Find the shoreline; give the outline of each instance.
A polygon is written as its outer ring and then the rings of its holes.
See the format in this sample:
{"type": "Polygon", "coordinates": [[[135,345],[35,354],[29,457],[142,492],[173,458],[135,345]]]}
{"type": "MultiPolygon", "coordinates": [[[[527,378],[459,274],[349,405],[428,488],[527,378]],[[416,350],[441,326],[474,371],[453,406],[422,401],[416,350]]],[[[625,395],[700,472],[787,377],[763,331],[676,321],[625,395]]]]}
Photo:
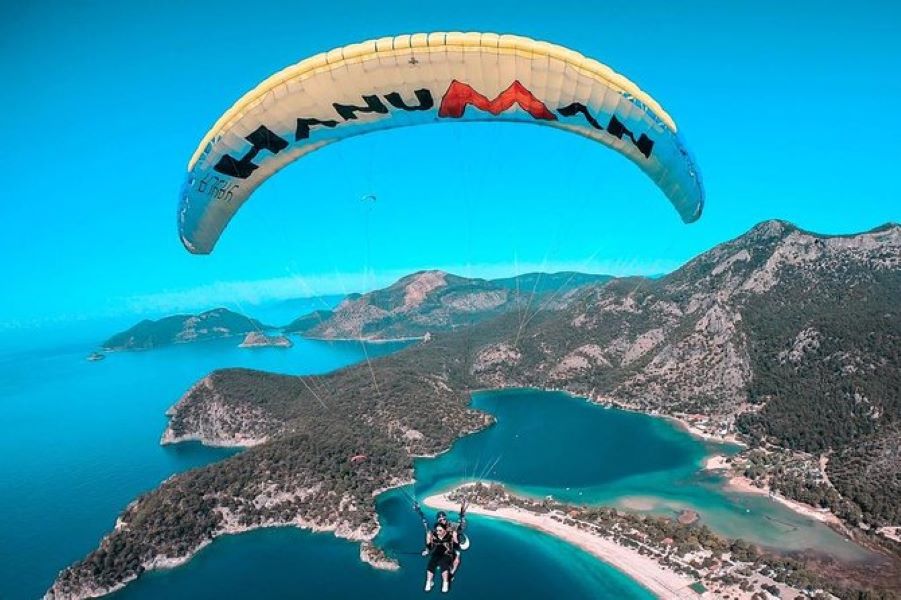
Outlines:
{"type": "Polygon", "coordinates": [[[847,526],[835,515],[827,509],[819,509],[811,505],[791,499],[771,490],[767,483],[760,486],[750,479],[741,475],[736,475],[733,471],[731,465],[726,462],[728,457],[720,455],[712,455],[707,458],[702,469],[706,471],[725,471],[724,475],[727,479],[724,485],[725,490],[736,493],[767,496],[774,501],[805,517],[818,521],[827,525],[847,536],[848,532],[847,526]]]}
{"type": "Polygon", "coordinates": [[[739,439],[735,433],[730,434],[725,436],[709,432],[696,426],[683,417],[646,410],[623,403],[609,397],[593,396],[574,392],[565,388],[555,387],[527,386],[508,386],[488,388],[474,388],[466,391],[469,395],[472,403],[472,394],[526,390],[530,390],[554,393],[562,393],[573,399],[581,400],[605,409],[615,409],[631,413],[639,414],[654,418],[658,418],[673,422],[680,429],[697,438],[722,445],[731,444],[747,449],[747,444],[739,439]]]}
{"type": "MultiPolygon", "coordinates": [[[[706,455],[700,467],[700,471],[723,471],[726,480],[722,487],[725,491],[742,494],[764,495],[800,515],[820,522],[849,537],[849,531],[845,524],[830,511],[787,498],[770,490],[768,486],[758,487],[745,477],[736,475],[732,471],[729,455],[713,453],[706,455]]],[[[726,437],[708,433],[679,417],[657,413],[653,413],[625,406],[613,401],[576,394],[568,390],[559,388],[523,387],[512,386],[496,388],[474,388],[465,391],[469,398],[469,408],[476,411],[472,406],[475,394],[523,390],[562,393],[573,399],[582,400],[602,408],[611,408],[666,420],[692,436],[705,441],[725,445],[729,444],[746,448],[747,446],[732,436],[726,437]]],[[[230,448],[245,448],[267,441],[254,439],[226,442],[189,437],[167,440],[165,435],[168,431],[168,426],[160,444],[175,444],[183,442],[198,442],[209,447],[230,448]]],[[[458,440],[497,424],[491,421],[477,430],[463,434],[441,452],[419,455],[411,455],[412,460],[433,459],[451,451],[458,440]]],[[[373,499],[393,489],[415,484],[415,477],[377,490],[373,493],[373,499]]],[[[469,483],[465,478],[452,484],[450,488],[439,491],[440,495],[459,485],[469,483]]],[[[369,341],[365,340],[322,340],[327,341],[369,341]]]]}
{"type": "Polygon", "coordinates": [[[726,436],[711,433],[699,428],[683,418],[671,415],[661,414],[655,414],[642,411],[637,411],[650,416],[657,417],[673,422],[679,427],[694,437],[707,441],[723,445],[728,444],[739,446],[743,448],[748,448],[747,444],[737,438],[734,433],[726,436]]]}
{"type": "MultiPolygon", "coordinates": [[[[205,337],[200,339],[180,340],[148,347],[111,347],[99,346],[95,352],[105,355],[116,353],[131,352],[143,352],[163,349],[169,347],[223,340],[231,339],[246,336],[246,333],[231,333],[233,334],[205,337]]],[[[277,328],[264,330],[268,336],[271,331],[285,337],[294,336],[306,340],[328,342],[356,342],[374,344],[406,342],[422,341],[425,337],[379,338],[375,339],[365,338],[330,338],[306,336],[300,333],[286,333],[277,328]]],[[[246,346],[239,343],[238,348],[247,349],[269,347],[291,348],[291,346],[272,344],[267,344],[246,346]]]]}
{"type": "MultiPolygon", "coordinates": [[[[660,598],[698,598],[703,596],[688,587],[696,582],[689,577],[666,567],[657,561],[628,546],[622,545],[608,538],[582,530],[578,527],[557,521],[549,516],[514,507],[506,507],[494,510],[472,505],[471,513],[511,521],[551,535],[592,555],[622,572],[660,598]]],[[[296,514],[292,519],[259,523],[249,526],[243,526],[227,518],[225,525],[213,534],[213,538],[271,527],[295,527],[314,532],[327,532],[333,535],[359,544],[360,560],[378,569],[394,570],[400,567],[372,542],[381,529],[375,503],[371,507],[376,516],[375,530],[364,533],[358,528],[349,528],[340,523],[313,523],[296,514]]],[[[724,487],[738,492],[764,494],[805,516],[829,524],[831,516],[841,528],[841,522],[830,513],[824,514],[815,509],[770,493],[768,489],[755,488],[746,478],[732,477],[724,487]]],[[[561,392],[572,398],[595,404],[600,408],[613,408],[630,412],[639,412],[650,417],[662,417],[674,422],[691,434],[693,428],[679,418],[629,408],[559,389],[509,387],[467,391],[471,411],[475,393],[522,389],[530,389],[547,392],[561,392]]],[[[146,570],[170,569],[188,562],[213,540],[205,540],[181,557],[157,556],[143,565],[146,570]]],[[[393,489],[415,484],[414,473],[409,472],[388,482],[387,486],[378,488],[372,493],[373,500],[393,489]]],[[[456,510],[457,504],[446,499],[447,489],[422,500],[423,504],[433,508],[456,510]]],[[[706,454],[702,469],[728,469],[731,476],[731,468],[726,462],[728,455],[706,454]]],[[[429,458],[451,451],[458,439],[484,429],[480,428],[474,431],[465,432],[445,449],[429,458]]],[[[208,446],[218,445],[199,436],[190,440],[208,446]]],[[[120,582],[120,586],[103,593],[109,593],[130,582],[131,578],[120,582]]],[[[177,443],[189,440],[183,437],[169,443],[177,443]]],[[[461,482],[453,482],[452,487],[459,486],[461,482]]],[[[732,441],[713,438],[723,443],[732,441]]]]}
{"type": "Polygon", "coordinates": [[[244,438],[232,440],[215,440],[207,438],[201,435],[195,435],[191,434],[182,436],[175,436],[167,426],[159,442],[159,446],[171,446],[184,443],[198,443],[203,446],[210,448],[229,449],[245,449],[260,445],[267,442],[270,439],[266,436],[260,438],[244,438]]]}
{"type": "MultiPolygon", "coordinates": [[[[659,598],[676,598],[695,599],[703,597],[689,587],[695,582],[688,578],[662,566],[657,561],[641,554],[636,550],[555,520],[545,515],[540,515],[518,508],[505,507],[491,510],[476,504],[472,504],[467,508],[470,513],[516,523],[558,538],[592,555],[623,573],[659,598]]],[[[423,504],[433,509],[456,510],[457,504],[449,500],[445,494],[438,494],[424,499],[423,504]]]]}
{"type": "MultiPolygon", "coordinates": [[[[42,598],[46,600],[91,598],[109,595],[122,589],[140,577],[142,573],[152,571],[171,570],[182,566],[194,559],[196,555],[222,537],[236,535],[264,529],[287,528],[294,528],[316,534],[329,534],[340,540],[358,544],[360,561],[378,570],[395,571],[401,568],[397,560],[387,555],[384,550],[373,543],[381,529],[377,511],[373,503],[372,511],[375,516],[375,527],[370,531],[364,532],[362,526],[350,527],[346,522],[322,523],[307,519],[299,514],[288,520],[272,520],[248,525],[240,524],[227,508],[217,507],[216,511],[223,517],[224,524],[214,531],[209,538],[202,541],[180,556],[157,555],[142,564],[142,572],[129,575],[109,588],[93,587],[80,590],[80,593],[60,593],[56,590],[58,579],[70,566],[62,569],[42,598]]],[[[397,478],[387,485],[372,491],[373,502],[382,494],[413,483],[413,479],[397,478]]],[[[129,526],[120,514],[116,521],[113,532],[129,526]]],[[[137,500],[133,500],[126,508],[131,507],[137,500]]],[[[104,540],[111,534],[106,534],[104,540]]]]}
{"type": "Polygon", "coordinates": [[[828,509],[818,509],[811,505],[790,499],[770,490],[768,486],[760,487],[755,486],[752,481],[742,476],[731,477],[727,484],[727,489],[741,493],[763,495],[801,515],[823,523],[837,529],[847,536],[847,529],[844,523],[828,509]]]}
{"type": "MultiPolygon", "coordinates": [[[[766,495],[772,500],[805,517],[821,522],[845,536],[850,537],[848,528],[837,516],[827,509],[820,509],[802,502],[790,499],[770,490],[769,486],[758,487],[745,477],[733,474],[728,455],[714,453],[707,455],[699,469],[703,471],[726,471],[726,481],[723,486],[724,490],[742,494],[766,495]]],[[[561,392],[574,399],[580,399],[603,408],[610,408],[644,415],[668,421],[695,438],[721,445],[734,445],[744,449],[749,447],[734,435],[724,436],[710,433],[695,426],[683,418],[671,415],[651,412],[623,405],[611,399],[594,398],[572,392],[562,388],[527,387],[484,388],[469,390],[471,401],[473,394],[512,390],[533,390],[547,392],[561,392]]]]}
{"type": "Polygon", "coordinates": [[[389,338],[332,338],[308,336],[298,333],[286,333],[283,335],[295,335],[304,339],[315,341],[332,342],[355,342],[376,344],[383,343],[390,343],[405,342],[420,341],[424,339],[424,336],[415,337],[389,338]]]}
{"type": "MultiPolygon", "coordinates": [[[[288,521],[274,521],[251,525],[238,525],[227,522],[224,526],[213,532],[211,537],[200,542],[181,556],[174,557],[163,555],[158,555],[143,563],[141,573],[134,573],[109,587],[91,587],[75,593],[71,592],[60,593],[56,588],[59,575],[42,597],[45,600],[94,598],[108,595],[120,590],[136,580],[144,573],[152,571],[162,571],[174,569],[182,566],[194,559],[196,555],[222,537],[236,535],[258,530],[274,528],[295,528],[313,533],[329,533],[337,538],[360,545],[360,560],[374,568],[389,571],[396,570],[400,567],[393,559],[383,560],[380,555],[370,554],[373,549],[372,540],[378,532],[378,526],[372,535],[361,533],[359,527],[354,529],[338,524],[322,525],[306,520],[301,517],[288,521]]],[[[119,518],[113,531],[128,525],[119,518]]],[[[65,567],[60,574],[69,568],[65,567]]]]}

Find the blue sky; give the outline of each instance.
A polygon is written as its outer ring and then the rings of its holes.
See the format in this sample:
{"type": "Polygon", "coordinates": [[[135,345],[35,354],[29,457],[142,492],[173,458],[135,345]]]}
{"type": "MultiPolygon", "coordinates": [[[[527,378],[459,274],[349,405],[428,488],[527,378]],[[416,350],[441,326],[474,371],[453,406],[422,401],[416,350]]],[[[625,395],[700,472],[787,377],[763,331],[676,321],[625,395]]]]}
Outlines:
{"type": "Polygon", "coordinates": [[[5,3],[0,11],[0,129],[6,173],[0,198],[0,262],[5,292],[0,300],[0,327],[21,327],[43,322],[133,312],[159,314],[178,309],[356,290],[381,284],[415,269],[439,267],[470,275],[504,275],[523,270],[572,268],[618,274],[663,272],[771,217],[824,233],[851,233],[901,219],[901,199],[896,182],[901,156],[899,4],[892,2],[617,2],[565,4],[545,2],[267,2],[165,3],[5,3]],[[175,210],[186,163],[206,130],[238,97],[274,71],[314,53],[356,41],[398,33],[436,30],[492,31],[525,35],[566,45],[612,66],[657,98],[678,123],[704,174],[708,200],[701,222],[684,226],[661,193],[627,160],[588,140],[545,128],[497,124],[461,124],[398,130],[344,141],[295,163],[261,187],[232,223],[211,257],[189,255],[176,235],[175,210]],[[379,199],[370,209],[359,200],[372,192],[379,199]]]}

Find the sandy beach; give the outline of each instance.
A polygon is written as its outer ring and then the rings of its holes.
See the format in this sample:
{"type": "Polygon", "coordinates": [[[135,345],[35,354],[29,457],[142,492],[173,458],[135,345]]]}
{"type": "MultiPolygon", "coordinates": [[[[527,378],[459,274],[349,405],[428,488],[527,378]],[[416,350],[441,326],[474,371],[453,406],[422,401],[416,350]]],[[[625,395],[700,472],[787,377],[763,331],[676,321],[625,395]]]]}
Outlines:
{"type": "Polygon", "coordinates": [[[742,447],[748,446],[743,441],[739,439],[735,433],[724,435],[713,433],[699,427],[691,422],[686,418],[663,414],[652,414],[654,416],[668,420],[674,423],[694,437],[710,442],[721,444],[730,444],[742,447]]]}
{"type": "MultiPolygon", "coordinates": [[[[546,515],[536,514],[519,508],[505,507],[492,511],[478,505],[470,505],[468,512],[506,520],[535,529],[554,536],[578,547],[588,552],[626,574],[658,597],[670,599],[682,598],[687,599],[695,599],[709,596],[709,594],[702,595],[687,587],[695,582],[688,578],[662,566],[653,559],[639,554],[636,550],[620,545],[613,541],[559,522],[546,515]]],[[[456,510],[459,504],[451,501],[444,495],[436,495],[425,499],[423,503],[432,508],[446,510],[456,510]]]]}
{"type": "MultiPolygon", "coordinates": [[[[845,532],[846,528],[839,518],[827,509],[819,509],[807,504],[787,498],[772,491],[767,485],[759,486],[749,478],[737,475],[730,475],[724,487],[729,491],[746,494],[764,495],[798,513],[810,518],[836,527],[841,531],[845,532]]],[[[715,455],[707,458],[704,466],[704,470],[729,470],[730,466],[725,456],[715,455]]]]}
{"type": "Polygon", "coordinates": [[[728,457],[720,455],[714,455],[708,457],[705,462],[704,467],[705,470],[729,470],[731,467],[728,457]]]}
{"type": "Polygon", "coordinates": [[[730,478],[726,485],[727,489],[736,492],[763,495],[767,495],[771,499],[806,517],[837,527],[841,530],[845,530],[844,524],[832,513],[827,509],[818,509],[812,506],[798,501],[792,500],[770,490],[768,486],[757,487],[750,479],[740,476],[730,478]]]}

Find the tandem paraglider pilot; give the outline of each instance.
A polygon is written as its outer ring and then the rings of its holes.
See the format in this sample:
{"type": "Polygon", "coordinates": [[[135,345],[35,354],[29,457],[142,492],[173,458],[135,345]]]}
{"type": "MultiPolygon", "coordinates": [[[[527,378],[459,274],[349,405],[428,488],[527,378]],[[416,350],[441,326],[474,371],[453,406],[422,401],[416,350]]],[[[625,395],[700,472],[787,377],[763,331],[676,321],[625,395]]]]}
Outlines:
{"type": "Polygon", "coordinates": [[[435,571],[441,568],[442,586],[442,592],[448,592],[454,564],[457,556],[456,547],[458,543],[457,533],[438,522],[434,529],[426,533],[426,548],[422,554],[430,556],[426,569],[426,576],[425,591],[430,591],[434,584],[435,571]]]}
{"type": "Polygon", "coordinates": [[[447,517],[446,511],[439,511],[436,516],[436,521],[433,527],[429,527],[428,522],[418,503],[414,503],[413,508],[419,514],[426,532],[425,542],[426,546],[422,553],[424,557],[429,557],[426,569],[425,591],[430,592],[434,586],[436,571],[441,570],[442,584],[441,588],[443,593],[447,593],[460,564],[460,553],[469,548],[469,539],[463,532],[466,521],[465,515],[466,505],[465,501],[461,505],[459,516],[459,521],[455,527],[447,517]]]}

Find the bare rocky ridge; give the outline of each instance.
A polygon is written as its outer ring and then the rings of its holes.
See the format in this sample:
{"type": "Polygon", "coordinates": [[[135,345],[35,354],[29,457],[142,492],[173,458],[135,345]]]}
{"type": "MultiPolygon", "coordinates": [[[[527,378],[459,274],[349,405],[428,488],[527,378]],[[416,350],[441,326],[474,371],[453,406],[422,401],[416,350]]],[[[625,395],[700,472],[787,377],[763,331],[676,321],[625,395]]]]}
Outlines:
{"type": "Polygon", "coordinates": [[[326,339],[361,339],[380,340],[400,338],[420,338],[424,335],[476,324],[509,312],[531,308],[550,302],[558,308],[564,305],[577,289],[609,280],[609,276],[572,273],[534,273],[506,279],[490,280],[461,277],[433,269],[406,276],[387,288],[361,295],[355,294],[349,296],[331,312],[320,311],[302,316],[284,328],[285,332],[326,339]]]}
{"type": "Polygon", "coordinates": [[[174,405],[165,413],[170,420],[161,438],[161,444],[165,445],[189,441],[200,441],[209,446],[220,447],[249,447],[258,445],[268,440],[270,436],[280,434],[283,424],[260,407],[248,404],[236,405],[228,404],[216,388],[214,376],[207,376],[196,384],[174,405]]]}
{"type": "MultiPolygon", "coordinates": [[[[320,527],[370,540],[377,525],[372,494],[411,477],[412,456],[445,451],[456,437],[487,425],[491,419],[468,408],[468,390],[483,387],[527,386],[561,389],[605,403],[688,419],[709,435],[737,435],[758,448],[757,474],[786,496],[805,495],[805,501],[830,503],[860,539],[901,553],[886,536],[880,538],[866,530],[895,532],[901,470],[897,434],[901,413],[901,317],[897,300],[901,289],[901,229],[895,224],[860,235],[830,238],[803,232],[786,223],[773,220],[703,254],[663,279],[625,278],[586,288],[553,310],[510,311],[457,332],[442,333],[396,354],[321,377],[289,377],[244,370],[217,371],[199,383],[172,409],[164,440],[199,439],[215,443],[257,444],[233,458],[174,477],[130,506],[120,520],[128,525],[109,534],[93,553],[60,574],[48,597],[80,597],[115,587],[166,560],[186,560],[200,545],[231,530],[287,523],[320,527]],[[770,456],[790,465],[797,455],[804,468],[777,469],[770,456]]],[[[374,294],[352,314],[374,314],[404,306],[424,306],[450,277],[434,274],[415,285],[417,274],[386,296],[374,294]]],[[[847,579],[860,588],[874,584],[851,568],[847,579]]],[[[366,333],[360,320],[353,331],[366,333]]]]}
{"type": "MultiPolygon", "coordinates": [[[[515,383],[523,383],[518,371],[527,366],[530,380],[538,384],[548,374],[575,371],[591,371],[584,383],[576,376],[565,379],[582,394],[601,393],[649,409],[699,403],[727,414],[747,400],[747,388],[753,376],[750,349],[752,332],[745,319],[751,302],[767,295],[766,301],[784,302],[776,293],[769,294],[783,277],[809,280],[810,289],[826,283],[844,285],[850,268],[862,274],[883,274],[896,280],[901,252],[901,230],[898,226],[849,238],[823,238],[801,232],[784,223],[775,221],[762,224],[745,236],[711,250],[662,280],[620,280],[589,292],[565,312],[568,319],[552,318],[548,324],[537,324],[522,341],[519,351],[528,361],[507,360],[507,371],[515,383]],[[574,364],[572,352],[580,353],[581,342],[571,351],[560,346],[572,346],[574,341],[586,342],[603,361],[586,370],[586,362],[574,364]]],[[[815,334],[806,328],[793,332],[792,340],[800,336],[814,344],[815,334]]],[[[477,371],[493,365],[477,361],[477,371]]]]}

